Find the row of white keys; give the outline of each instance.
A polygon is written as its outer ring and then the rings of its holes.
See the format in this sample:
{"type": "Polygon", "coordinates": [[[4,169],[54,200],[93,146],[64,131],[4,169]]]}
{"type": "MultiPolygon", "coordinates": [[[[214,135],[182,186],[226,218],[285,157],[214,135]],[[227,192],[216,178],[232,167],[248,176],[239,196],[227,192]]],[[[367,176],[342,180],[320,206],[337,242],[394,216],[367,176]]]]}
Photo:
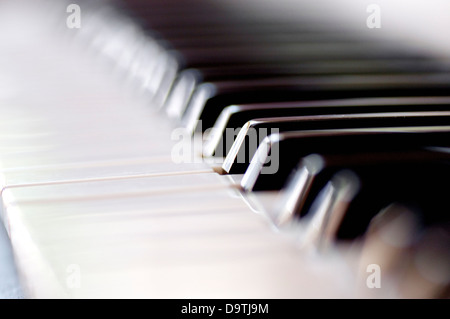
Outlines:
{"type": "MultiPolygon", "coordinates": [[[[48,26],[31,30],[21,29],[22,21],[11,22],[6,19],[2,19],[12,31],[0,42],[1,52],[0,66],[2,70],[0,81],[2,92],[0,96],[0,177],[1,189],[13,186],[41,183],[54,183],[81,179],[114,178],[139,175],[170,174],[213,171],[208,167],[200,163],[177,164],[172,161],[171,152],[174,145],[179,142],[170,138],[173,125],[156,111],[144,96],[131,94],[120,81],[111,77],[111,72],[106,67],[113,68],[113,64],[98,65],[96,58],[80,44],[80,40],[66,39],[48,26]],[[16,41],[24,38],[28,41],[16,41]]],[[[19,7],[10,9],[9,15],[17,15],[21,12],[19,7]]],[[[34,15],[48,17],[37,8],[34,15]]]]}
{"type": "Polygon", "coordinates": [[[348,287],[351,276],[341,263],[331,263],[326,265],[298,249],[290,240],[270,230],[269,225],[263,217],[254,213],[228,185],[218,186],[220,176],[213,174],[144,178],[116,181],[96,181],[57,185],[20,187],[4,190],[3,203],[10,229],[11,236],[27,285],[25,289],[33,297],[132,297],[175,298],[286,298],[309,297],[350,297],[352,292],[348,287]],[[68,283],[71,273],[67,272],[72,266],[79,270],[80,286],[74,287],[68,283]],[[197,184],[191,187],[173,186],[189,182],[197,184]]]}
{"type": "Polygon", "coordinates": [[[10,88],[0,98],[0,109],[4,115],[0,120],[0,162],[3,216],[11,238],[27,297],[231,297],[273,298],[288,297],[344,297],[349,295],[346,268],[338,262],[327,265],[307,257],[281,235],[273,232],[263,217],[253,212],[223,178],[203,163],[173,164],[171,152],[176,141],[170,139],[172,128],[168,122],[152,111],[146,100],[133,97],[114,79],[76,46],[69,47],[50,32],[29,41],[14,43],[0,41],[4,46],[1,62],[3,83],[10,88]],[[73,281],[73,269],[80,271],[80,285],[73,281]]]}

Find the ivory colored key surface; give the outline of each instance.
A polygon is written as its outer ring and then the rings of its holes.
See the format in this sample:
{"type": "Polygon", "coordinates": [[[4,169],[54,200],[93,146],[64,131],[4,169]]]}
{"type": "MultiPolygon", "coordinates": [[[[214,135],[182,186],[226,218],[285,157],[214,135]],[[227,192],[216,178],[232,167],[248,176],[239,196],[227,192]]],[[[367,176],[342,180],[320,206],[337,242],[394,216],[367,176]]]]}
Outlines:
{"type": "MultiPolygon", "coordinates": [[[[2,92],[0,96],[0,110],[2,114],[0,121],[0,187],[38,183],[51,183],[81,179],[114,178],[127,176],[187,172],[211,172],[210,168],[200,163],[174,163],[171,152],[175,144],[183,142],[180,136],[171,137],[174,126],[156,111],[145,97],[126,90],[110,73],[103,63],[98,65],[91,55],[86,53],[78,42],[74,46],[52,30],[42,29],[35,39],[24,43],[3,42],[2,52],[8,59],[0,59],[2,92]],[[21,52],[34,47],[32,55],[16,55],[14,50],[21,52]]],[[[18,39],[22,38],[21,30],[27,37],[32,30],[16,29],[18,39]]],[[[189,161],[195,161],[195,157],[189,156],[189,161]]]]}
{"type": "Polygon", "coordinates": [[[327,277],[338,267],[349,281],[352,277],[342,260],[329,257],[330,263],[325,267],[314,258],[305,263],[301,261],[303,254],[284,238],[269,230],[269,225],[262,216],[256,214],[226,185],[218,182],[219,176],[212,175],[207,178],[216,183],[215,187],[208,185],[193,187],[175,187],[176,180],[182,181],[180,176],[116,181],[79,183],[63,185],[19,187],[5,190],[3,195],[5,212],[13,245],[17,248],[27,281],[27,290],[32,296],[85,297],[230,297],[312,297],[326,286],[330,297],[348,297],[353,292],[344,288],[342,278],[327,277]],[[67,268],[78,266],[82,274],[82,286],[75,290],[65,281],[67,268]],[[316,286],[306,291],[298,288],[314,282],[316,286]],[[294,276],[288,275],[301,270],[309,276],[294,276]],[[173,186],[164,188],[160,186],[165,178],[173,186]]]}

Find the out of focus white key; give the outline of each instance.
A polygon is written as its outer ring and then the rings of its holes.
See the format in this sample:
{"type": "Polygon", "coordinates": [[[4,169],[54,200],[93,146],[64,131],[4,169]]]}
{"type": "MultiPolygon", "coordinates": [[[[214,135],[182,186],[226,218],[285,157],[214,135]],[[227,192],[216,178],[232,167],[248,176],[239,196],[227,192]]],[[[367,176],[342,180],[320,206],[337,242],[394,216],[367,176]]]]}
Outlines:
{"type": "Polygon", "coordinates": [[[200,192],[196,189],[185,188],[182,192],[175,188],[157,192],[154,184],[148,184],[149,188],[146,192],[144,186],[130,185],[128,181],[104,183],[105,193],[110,193],[116,186],[115,196],[106,198],[88,196],[92,193],[101,195],[102,187],[91,188],[87,185],[48,186],[44,198],[40,197],[41,187],[6,189],[4,196],[6,213],[11,236],[28,282],[27,291],[30,295],[72,297],[118,297],[122,296],[145,297],[292,297],[323,296],[324,286],[331,296],[345,296],[350,291],[343,289],[344,279],[348,280],[345,266],[339,263],[329,264],[327,273],[313,257],[306,263],[303,254],[278,234],[273,233],[264,219],[249,209],[241,199],[225,188],[207,186],[200,192]],[[82,284],[78,289],[68,286],[66,282],[68,267],[77,267],[81,272],[82,284]],[[333,279],[331,270],[336,271],[336,267],[342,268],[342,277],[333,279]],[[304,272],[307,276],[288,276],[299,271],[304,272]],[[135,188],[143,190],[145,194],[133,193],[135,188]],[[54,200],[48,192],[54,190],[54,200]],[[83,188],[87,196],[82,199],[83,188]]]}

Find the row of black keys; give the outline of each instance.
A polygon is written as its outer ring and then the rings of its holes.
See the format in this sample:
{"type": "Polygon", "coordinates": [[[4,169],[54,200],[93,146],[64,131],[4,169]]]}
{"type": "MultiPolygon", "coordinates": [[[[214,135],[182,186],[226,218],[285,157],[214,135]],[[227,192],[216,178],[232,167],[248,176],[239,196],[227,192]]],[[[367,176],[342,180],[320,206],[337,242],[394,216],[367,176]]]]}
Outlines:
{"type": "Polygon", "coordinates": [[[204,155],[226,157],[221,169],[224,173],[244,174],[241,184],[244,191],[287,189],[289,207],[283,207],[277,217],[279,223],[298,217],[304,218],[321,204],[327,184],[333,186],[334,202],[328,205],[342,206],[338,194],[352,188],[357,189],[347,207],[337,234],[339,238],[354,238],[363,234],[374,216],[393,202],[401,202],[417,212],[423,228],[438,224],[448,229],[450,202],[446,197],[450,172],[450,74],[446,63],[396,46],[394,41],[367,39],[305,23],[294,25],[229,11],[212,1],[191,0],[187,1],[146,1],[130,0],[125,2],[134,20],[138,19],[151,37],[166,48],[171,70],[176,69],[178,75],[174,80],[172,72],[162,72],[159,87],[167,114],[179,119],[191,133],[204,133],[210,129],[204,155]],[[258,140],[258,150],[254,145],[253,140],[258,140]]]}

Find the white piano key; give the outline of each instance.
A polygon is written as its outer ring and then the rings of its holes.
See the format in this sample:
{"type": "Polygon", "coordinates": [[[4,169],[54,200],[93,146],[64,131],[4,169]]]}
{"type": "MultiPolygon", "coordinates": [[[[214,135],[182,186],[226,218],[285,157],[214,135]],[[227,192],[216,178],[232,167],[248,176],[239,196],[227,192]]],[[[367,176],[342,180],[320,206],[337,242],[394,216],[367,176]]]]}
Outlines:
{"type": "MultiPolygon", "coordinates": [[[[153,171],[141,172],[132,171],[132,166],[123,166],[122,176],[110,174],[106,167],[94,167],[94,170],[84,169],[75,172],[70,168],[62,171],[60,176],[53,169],[45,171],[48,175],[38,175],[33,168],[32,173],[20,171],[23,174],[4,182],[3,199],[10,198],[12,202],[33,201],[50,201],[54,200],[78,198],[107,197],[123,196],[140,194],[145,195],[154,192],[161,192],[165,190],[169,192],[180,192],[187,189],[221,188],[230,187],[229,181],[225,178],[216,174],[211,170],[196,170],[188,171],[164,170],[162,165],[156,165],[153,171]],[[35,175],[35,181],[30,179],[28,175],[35,175]],[[57,175],[52,179],[48,179],[51,174],[57,175]],[[72,174],[76,174],[74,178],[70,178],[72,174]],[[88,176],[96,176],[91,178],[88,176]]],[[[173,164],[165,166],[172,168],[173,164]]]]}
{"type": "MultiPolygon", "coordinates": [[[[208,203],[198,200],[199,193],[171,194],[173,201],[164,200],[164,209],[158,213],[152,211],[157,205],[155,200],[160,194],[147,197],[148,205],[140,205],[138,209],[131,207],[126,202],[112,200],[78,203],[78,208],[84,216],[76,215],[74,206],[65,202],[48,202],[43,205],[35,203],[7,206],[11,236],[17,247],[25,247],[18,255],[23,255],[22,262],[34,264],[36,268],[28,267],[29,289],[43,295],[48,288],[54,286],[60,296],[84,297],[119,296],[121,288],[112,292],[105,289],[112,281],[122,288],[129,288],[129,284],[137,286],[136,297],[163,296],[167,297],[224,296],[313,296],[318,292],[302,289],[312,275],[319,279],[319,273],[314,271],[312,265],[301,261],[302,254],[280,236],[269,231],[263,219],[255,214],[238,199],[228,196],[222,191],[204,191],[203,198],[214,198],[208,203]],[[82,271],[83,289],[73,290],[64,285],[67,275],[66,268],[72,264],[78,265],[82,271]],[[308,271],[309,277],[286,275],[295,269],[308,271]],[[31,275],[38,268],[43,277],[31,275]],[[57,218],[53,215],[56,211],[64,212],[57,218]],[[195,280],[200,286],[187,286],[195,280]],[[46,284],[39,283],[40,278],[46,278],[46,284]],[[46,260],[45,264],[40,264],[40,260],[46,260]],[[122,211],[116,211],[119,205],[122,211]],[[134,277],[144,271],[141,276],[134,277]]],[[[340,279],[333,279],[323,283],[334,287],[330,294],[336,296],[349,293],[344,289],[335,290],[340,279]]],[[[332,267],[342,267],[345,276],[345,266],[334,262],[332,267]]],[[[323,280],[324,272],[320,272],[323,280]]]]}
{"type": "MultiPolygon", "coordinates": [[[[113,178],[123,176],[127,174],[131,176],[142,175],[152,175],[156,174],[160,175],[187,172],[212,172],[210,168],[201,163],[174,163],[169,156],[162,156],[158,157],[152,157],[130,158],[123,160],[87,161],[82,161],[66,163],[60,163],[52,165],[30,165],[7,167],[3,161],[0,171],[0,185],[6,186],[45,182],[61,182],[65,180],[74,180],[112,177],[113,178]]],[[[14,164],[18,164],[15,160],[14,164]]]]}

